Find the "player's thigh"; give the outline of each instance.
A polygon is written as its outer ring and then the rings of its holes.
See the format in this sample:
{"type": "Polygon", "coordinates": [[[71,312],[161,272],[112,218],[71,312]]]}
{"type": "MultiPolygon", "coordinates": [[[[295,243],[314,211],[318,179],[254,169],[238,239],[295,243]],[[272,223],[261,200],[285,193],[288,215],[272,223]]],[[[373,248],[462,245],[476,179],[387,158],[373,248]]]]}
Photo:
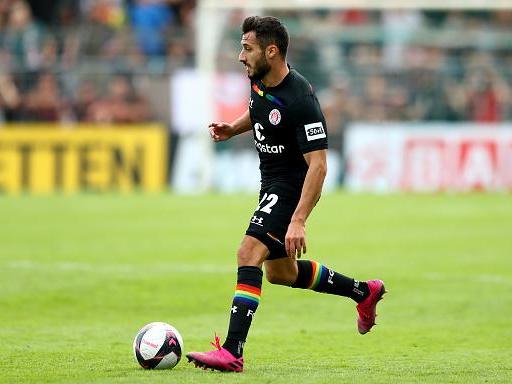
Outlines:
{"type": "Polygon", "coordinates": [[[296,282],[298,274],[298,269],[297,264],[295,259],[290,257],[284,257],[280,258],[271,260],[267,260],[264,262],[266,277],[269,282],[273,284],[277,284],[290,286],[296,282]]]}
{"type": "Polygon", "coordinates": [[[282,182],[272,184],[263,188],[260,193],[260,201],[254,213],[251,218],[246,234],[257,239],[267,246],[269,252],[268,259],[277,259],[287,257],[284,244],[284,240],[291,217],[295,209],[300,196],[300,189],[294,188],[290,185],[282,182]]]}
{"type": "Polygon", "coordinates": [[[238,266],[256,266],[261,268],[265,259],[268,257],[269,251],[266,245],[256,238],[247,235],[243,237],[242,241],[238,250],[237,256],[238,266]]]}

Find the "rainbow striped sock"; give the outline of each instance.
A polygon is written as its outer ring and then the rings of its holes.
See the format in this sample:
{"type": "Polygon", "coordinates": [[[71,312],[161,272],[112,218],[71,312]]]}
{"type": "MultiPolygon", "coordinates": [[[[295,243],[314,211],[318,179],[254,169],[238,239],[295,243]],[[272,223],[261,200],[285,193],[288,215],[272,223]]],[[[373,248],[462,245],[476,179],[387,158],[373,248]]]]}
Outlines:
{"type": "Polygon", "coordinates": [[[311,260],[309,260],[312,270],[311,276],[309,282],[307,286],[307,290],[308,289],[314,290],[318,288],[321,282],[325,280],[328,274],[328,269],[323,265],[315,261],[311,260]]]}
{"type": "Polygon", "coordinates": [[[358,302],[365,298],[369,292],[365,282],[357,282],[353,279],[336,272],[317,262],[312,260],[297,260],[298,273],[297,280],[292,286],[294,288],[309,289],[320,292],[342,296],[349,297],[358,302]]]}
{"type": "Polygon", "coordinates": [[[243,347],[254,315],[259,304],[261,294],[262,276],[263,274],[260,268],[253,266],[243,266],[238,269],[237,283],[230,313],[230,320],[227,337],[223,347],[232,353],[236,358],[243,354],[243,347]]]}
{"type": "Polygon", "coordinates": [[[236,286],[234,298],[234,302],[242,302],[255,309],[259,304],[260,299],[261,295],[261,288],[245,284],[240,284],[239,282],[236,286]]]}

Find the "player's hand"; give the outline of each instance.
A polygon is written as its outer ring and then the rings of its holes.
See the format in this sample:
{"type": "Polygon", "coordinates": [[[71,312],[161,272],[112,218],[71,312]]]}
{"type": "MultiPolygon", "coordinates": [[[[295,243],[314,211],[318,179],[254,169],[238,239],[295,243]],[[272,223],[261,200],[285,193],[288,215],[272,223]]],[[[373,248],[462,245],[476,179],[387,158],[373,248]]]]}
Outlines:
{"type": "Polygon", "coordinates": [[[213,141],[217,142],[226,140],[232,137],[233,133],[233,126],[230,124],[222,122],[212,122],[208,127],[210,135],[213,141]]]}
{"type": "Polygon", "coordinates": [[[302,253],[306,254],[306,241],[305,226],[303,222],[297,221],[293,221],[289,224],[285,239],[285,248],[288,256],[295,259],[301,257],[302,253]]]}

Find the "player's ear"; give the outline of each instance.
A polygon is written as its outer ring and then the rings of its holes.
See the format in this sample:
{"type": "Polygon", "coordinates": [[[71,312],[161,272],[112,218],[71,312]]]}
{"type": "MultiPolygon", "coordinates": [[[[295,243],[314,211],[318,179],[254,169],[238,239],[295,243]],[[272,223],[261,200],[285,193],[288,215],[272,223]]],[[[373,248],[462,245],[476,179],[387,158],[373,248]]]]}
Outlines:
{"type": "Polygon", "coordinates": [[[279,51],[276,45],[270,44],[266,49],[266,55],[268,59],[272,59],[276,57],[279,53],[279,51]]]}

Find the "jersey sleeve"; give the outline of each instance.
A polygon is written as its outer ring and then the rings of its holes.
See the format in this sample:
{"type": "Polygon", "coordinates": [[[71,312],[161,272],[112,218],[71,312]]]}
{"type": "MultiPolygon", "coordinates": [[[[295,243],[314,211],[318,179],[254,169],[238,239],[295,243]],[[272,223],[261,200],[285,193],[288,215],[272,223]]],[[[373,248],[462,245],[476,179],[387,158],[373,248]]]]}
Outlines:
{"type": "Polygon", "coordinates": [[[309,94],[301,97],[293,103],[291,110],[291,123],[294,127],[299,148],[303,154],[314,151],[328,148],[328,142],[326,125],[325,120],[318,101],[314,94],[309,94]]]}

